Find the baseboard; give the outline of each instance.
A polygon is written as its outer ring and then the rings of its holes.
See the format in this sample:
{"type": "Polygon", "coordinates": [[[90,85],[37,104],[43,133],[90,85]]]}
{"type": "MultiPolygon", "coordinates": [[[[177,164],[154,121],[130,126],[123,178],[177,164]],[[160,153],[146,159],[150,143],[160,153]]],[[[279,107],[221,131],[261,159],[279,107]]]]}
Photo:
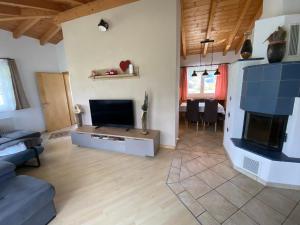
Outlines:
{"type": "Polygon", "coordinates": [[[259,183],[263,183],[265,186],[277,188],[287,189],[300,190],[300,186],[298,185],[283,184],[270,182],[266,182],[263,180],[259,178],[257,179],[262,181],[259,183]]]}
{"type": "Polygon", "coordinates": [[[243,169],[239,168],[240,167],[233,166],[234,170],[235,169],[246,176],[247,176],[260,183],[265,186],[276,188],[288,189],[299,190],[300,190],[300,186],[298,185],[285,184],[270,182],[268,182],[264,180],[259,177],[255,176],[255,175],[248,172],[243,169]]]}
{"type": "Polygon", "coordinates": [[[164,145],[160,145],[161,150],[162,149],[166,149],[175,150],[176,148],[176,146],[164,145]]]}

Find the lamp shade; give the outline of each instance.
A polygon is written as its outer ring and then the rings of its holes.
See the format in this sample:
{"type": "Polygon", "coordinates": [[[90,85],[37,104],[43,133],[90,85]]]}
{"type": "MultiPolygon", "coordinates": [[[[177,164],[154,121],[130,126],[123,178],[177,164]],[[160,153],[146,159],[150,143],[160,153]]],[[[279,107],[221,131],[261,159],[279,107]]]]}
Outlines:
{"type": "Polygon", "coordinates": [[[215,75],[217,76],[220,75],[220,72],[218,68],[217,68],[214,74],[215,75]]]}
{"type": "Polygon", "coordinates": [[[209,75],[208,74],[207,70],[205,69],[202,75],[205,76],[209,75]]]}
{"type": "Polygon", "coordinates": [[[108,30],[109,26],[109,25],[106,21],[105,22],[102,18],[100,22],[98,25],[99,30],[103,32],[106,32],[108,30]]]}
{"type": "Polygon", "coordinates": [[[193,77],[197,76],[197,75],[196,71],[193,71],[192,76],[193,77]]]}

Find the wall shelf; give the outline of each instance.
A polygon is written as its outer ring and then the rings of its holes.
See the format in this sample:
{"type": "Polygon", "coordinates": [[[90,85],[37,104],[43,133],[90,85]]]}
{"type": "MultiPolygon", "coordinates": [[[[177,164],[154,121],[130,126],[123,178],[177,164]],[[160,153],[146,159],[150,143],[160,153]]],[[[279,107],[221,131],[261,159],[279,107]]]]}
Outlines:
{"type": "Polygon", "coordinates": [[[116,79],[120,78],[118,79],[123,78],[136,78],[140,77],[136,74],[120,74],[116,75],[104,75],[92,77],[89,77],[94,80],[101,79],[116,79]]]}
{"type": "Polygon", "coordinates": [[[139,71],[138,67],[136,67],[134,68],[134,72],[135,73],[131,74],[125,72],[124,74],[121,70],[117,70],[118,72],[118,74],[116,75],[107,75],[104,73],[108,70],[99,70],[95,71],[100,75],[96,76],[90,76],[89,78],[93,80],[104,79],[117,79],[134,78],[139,78],[139,71]]]}

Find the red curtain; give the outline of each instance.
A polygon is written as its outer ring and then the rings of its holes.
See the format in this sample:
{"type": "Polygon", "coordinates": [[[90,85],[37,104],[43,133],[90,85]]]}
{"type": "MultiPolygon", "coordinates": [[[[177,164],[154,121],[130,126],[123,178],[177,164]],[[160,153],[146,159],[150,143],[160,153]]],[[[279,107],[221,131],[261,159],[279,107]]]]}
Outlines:
{"type": "Polygon", "coordinates": [[[220,75],[218,77],[217,75],[216,87],[215,94],[215,98],[219,100],[226,100],[227,95],[228,79],[228,66],[227,64],[223,64],[219,66],[220,75]]]}
{"type": "Polygon", "coordinates": [[[187,99],[187,68],[185,67],[181,69],[180,80],[180,103],[186,101],[187,99]]]}

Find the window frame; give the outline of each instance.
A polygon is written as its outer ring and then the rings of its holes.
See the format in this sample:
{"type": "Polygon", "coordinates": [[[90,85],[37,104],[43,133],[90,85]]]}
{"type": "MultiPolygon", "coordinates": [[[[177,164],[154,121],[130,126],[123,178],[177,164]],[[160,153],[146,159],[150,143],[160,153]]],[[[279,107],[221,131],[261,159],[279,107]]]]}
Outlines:
{"type": "Polygon", "coordinates": [[[1,73],[0,76],[4,76],[2,77],[0,77],[0,82],[4,82],[0,85],[0,92],[2,97],[1,98],[4,103],[0,105],[0,113],[8,112],[17,110],[16,109],[16,102],[13,84],[12,77],[9,67],[8,61],[4,59],[0,59],[0,67],[3,66],[7,67],[5,68],[0,68],[1,73]],[[7,104],[6,101],[9,101],[7,104]]]}
{"type": "Polygon", "coordinates": [[[204,99],[215,98],[215,93],[204,93],[204,79],[202,79],[209,76],[202,76],[203,71],[204,73],[205,67],[207,70],[211,70],[213,71],[217,69],[218,67],[219,66],[215,65],[211,67],[210,66],[208,67],[200,66],[202,67],[188,67],[187,70],[187,97],[189,98],[200,99],[204,99]],[[200,76],[201,76],[200,87],[200,93],[189,93],[189,81],[192,77],[191,75],[194,70],[196,70],[197,75],[200,76]]]}

